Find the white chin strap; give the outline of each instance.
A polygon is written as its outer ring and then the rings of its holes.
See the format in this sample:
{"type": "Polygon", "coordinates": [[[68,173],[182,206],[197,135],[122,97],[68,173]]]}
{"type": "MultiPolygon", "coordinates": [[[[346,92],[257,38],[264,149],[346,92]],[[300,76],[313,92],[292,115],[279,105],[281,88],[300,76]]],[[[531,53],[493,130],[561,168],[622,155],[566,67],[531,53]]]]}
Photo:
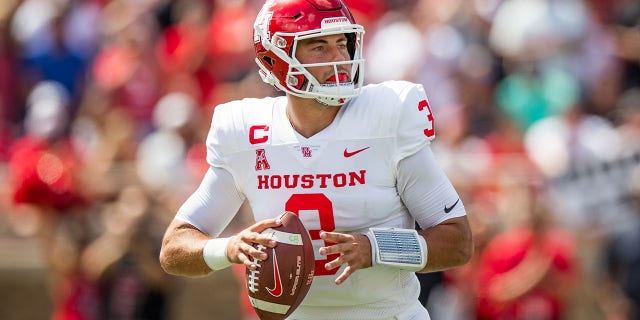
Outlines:
{"type": "Polygon", "coordinates": [[[335,91],[340,91],[353,92],[355,91],[353,82],[345,82],[347,83],[335,84],[323,84],[315,87],[310,91],[318,94],[315,98],[316,101],[324,105],[331,106],[340,106],[348,102],[352,97],[337,97],[333,95],[335,91]]]}

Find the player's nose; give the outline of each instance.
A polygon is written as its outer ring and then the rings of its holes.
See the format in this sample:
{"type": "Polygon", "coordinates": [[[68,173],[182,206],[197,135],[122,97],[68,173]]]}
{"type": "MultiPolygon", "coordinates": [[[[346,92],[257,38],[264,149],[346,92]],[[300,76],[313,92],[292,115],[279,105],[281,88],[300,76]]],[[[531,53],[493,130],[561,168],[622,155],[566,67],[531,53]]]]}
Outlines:
{"type": "Polygon", "coordinates": [[[330,55],[331,62],[340,62],[349,60],[349,54],[339,46],[335,45],[330,47],[330,55]]]}

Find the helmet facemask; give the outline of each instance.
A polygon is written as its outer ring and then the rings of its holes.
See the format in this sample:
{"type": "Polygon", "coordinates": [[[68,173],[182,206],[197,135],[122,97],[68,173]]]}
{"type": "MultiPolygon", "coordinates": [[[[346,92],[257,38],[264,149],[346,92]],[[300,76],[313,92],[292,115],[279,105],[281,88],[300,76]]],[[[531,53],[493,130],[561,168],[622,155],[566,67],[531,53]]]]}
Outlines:
{"type": "MultiPolygon", "coordinates": [[[[296,89],[296,86],[291,83],[294,92],[305,97],[312,97],[322,104],[333,106],[338,106],[344,104],[350,99],[358,95],[362,86],[362,77],[361,73],[363,69],[364,59],[362,59],[360,48],[357,43],[361,38],[361,34],[353,33],[345,33],[347,36],[347,45],[351,60],[306,64],[301,64],[295,55],[299,41],[302,40],[320,36],[313,33],[306,35],[298,35],[294,37],[294,43],[292,47],[292,57],[289,67],[287,80],[299,81],[299,75],[303,76],[304,83],[300,89],[296,89]],[[307,68],[317,67],[322,66],[332,66],[335,83],[322,83],[309,72],[307,68]],[[350,80],[340,82],[339,71],[340,67],[346,67],[349,71],[350,80]]],[[[339,31],[333,32],[321,32],[322,36],[344,33],[339,31]]]]}
{"type": "Polygon", "coordinates": [[[294,33],[276,32],[270,38],[266,30],[262,29],[257,22],[255,26],[255,33],[260,36],[262,47],[275,56],[268,57],[268,53],[257,56],[256,61],[260,69],[260,74],[263,80],[279,89],[295,96],[314,99],[320,103],[329,106],[338,106],[342,105],[352,98],[359,95],[363,84],[363,74],[364,60],[362,56],[362,43],[364,32],[363,26],[351,23],[347,18],[342,19],[332,19],[331,23],[322,23],[323,28],[294,33]],[[299,41],[311,38],[331,35],[344,34],[347,38],[347,45],[351,60],[306,64],[302,64],[295,56],[299,41]],[[332,65],[336,83],[322,83],[311,74],[307,68],[332,65]],[[340,82],[339,69],[345,69],[349,70],[350,79],[346,82],[340,82]],[[285,64],[279,77],[274,73],[276,60],[280,60],[285,64]]]}

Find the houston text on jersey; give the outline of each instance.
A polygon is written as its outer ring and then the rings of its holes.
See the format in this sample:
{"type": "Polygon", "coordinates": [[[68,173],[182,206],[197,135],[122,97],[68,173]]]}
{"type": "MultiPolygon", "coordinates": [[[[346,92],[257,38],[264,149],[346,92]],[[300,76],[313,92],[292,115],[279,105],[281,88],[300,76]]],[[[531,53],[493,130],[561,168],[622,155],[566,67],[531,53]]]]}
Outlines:
{"type": "Polygon", "coordinates": [[[300,187],[306,189],[315,187],[320,188],[326,188],[331,187],[340,188],[350,186],[363,185],[365,182],[366,170],[360,170],[356,172],[337,173],[333,174],[329,173],[325,174],[306,174],[268,175],[257,175],[257,185],[258,189],[277,189],[284,188],[291,189],[300,187]]]}

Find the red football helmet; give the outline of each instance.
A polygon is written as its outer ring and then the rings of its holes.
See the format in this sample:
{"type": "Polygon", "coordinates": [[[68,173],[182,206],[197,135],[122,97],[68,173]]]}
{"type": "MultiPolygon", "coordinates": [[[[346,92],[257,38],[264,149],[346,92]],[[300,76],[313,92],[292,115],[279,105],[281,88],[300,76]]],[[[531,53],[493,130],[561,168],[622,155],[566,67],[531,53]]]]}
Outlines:
{"type": "Polygon", "coordinates": [[[313,98],[326,105],[335,106],[341,105],[359,94],[362,87],[364,59],[362,57],[362,44],[364,29],[361,25],[356,24],[349,10],[341,0],[267,0],[257,17],[254,26],[254,44],[256,52],[256,62],[260,68],[259,72],[264,82],[295,96],[313,98]],[[335,34],[345,34],[347,38],[347,44],[351,59],[347,61],[307,64],[303,64],[298,61],[295,54],[298,40],[335,34]],[[346,65],[351,71],[349,81],[326,84],[321,83],[305,68],[325,65],[333,66],[336,79],[340,79],[336,68],[340,65],[346,65]]]}

